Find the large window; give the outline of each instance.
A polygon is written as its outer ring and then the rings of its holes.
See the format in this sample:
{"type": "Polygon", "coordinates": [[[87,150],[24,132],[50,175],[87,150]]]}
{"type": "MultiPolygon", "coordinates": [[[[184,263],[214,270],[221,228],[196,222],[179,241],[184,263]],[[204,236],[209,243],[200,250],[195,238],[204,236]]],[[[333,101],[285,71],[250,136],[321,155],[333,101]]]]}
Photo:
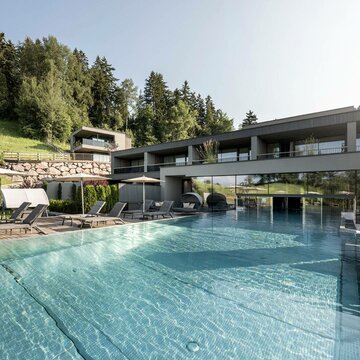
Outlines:
{"type": "Polygon", "coordinates": [[[238,160],[241,161],[245,161],[250,160],[251,155],[251,151],[250,148],[246,147],[247,148],[240,148],[239,151],[238,160]]]}
{"type": "Polygon", "coordinates": [[[169,166],[182,166],[187,164],[187,156],[182,154],[180,155],[176,155],[164,156],[164,164],[166,164],[169,166]]]}
{"type": "Polygon", "coordinates": [[[339,171],[337,172],[319,172],[297,173],[261,174],[250,175],[203,177],[193,178],[193,190],[199,193],[205,200],[209,193],[215,192],[223,194],[226,198],[228,203],[232,203],[234,198],[238,195],[244,197],[249,196],[249,199],[253,199],[261,198],[265,195],[277,196],[296,195],[302,196],[307,195],[315,200],[317,195],[320,197],[325,196],[323,200],[324,205],[339,206],[345,202],[350,205],[355,195],[360,200],[360,186],[356,185],[360,182],[360,171],[339,171]]]}
{"type": "Polygon", "coordinates": [[[295,144],[295,156],[307,156],[312,155],[329,154],[343,152],[345,151],[345,140],[327,141],[321,141],[319,142],[315,140],[307,143],[301,142],[295,144]]]}
{"type": "Polygon", "coordinates": [[[218,162],[232,162],[237,161],[237,149],[228,149],[226,150],[220,150],[218,154],[218,162]]]}

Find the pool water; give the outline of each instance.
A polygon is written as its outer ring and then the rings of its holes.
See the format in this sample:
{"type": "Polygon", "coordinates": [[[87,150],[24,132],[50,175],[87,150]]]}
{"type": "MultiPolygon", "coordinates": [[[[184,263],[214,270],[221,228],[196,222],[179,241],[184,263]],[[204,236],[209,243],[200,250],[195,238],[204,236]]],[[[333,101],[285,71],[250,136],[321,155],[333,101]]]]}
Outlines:
{"type": "Polygon", "coordinates": [[[0,241],[0,359],[273,359],[360,359],[360,325],[359,278],[360,240],[352,234],[338,234],[339,214],[311,212],[304,215],[283,213],[271,215],[268,211],[254,211],[240,213],[209,214],[172,220],[145,223],[14,240],[0,241]]]}

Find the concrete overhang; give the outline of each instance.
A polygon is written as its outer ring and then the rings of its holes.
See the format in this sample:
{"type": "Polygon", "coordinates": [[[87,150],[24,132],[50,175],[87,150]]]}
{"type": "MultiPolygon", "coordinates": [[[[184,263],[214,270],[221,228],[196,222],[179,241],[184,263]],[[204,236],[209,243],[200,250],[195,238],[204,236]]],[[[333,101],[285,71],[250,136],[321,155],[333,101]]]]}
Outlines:
{"type": "Polygon", "coordinates": [[[97,128],[89,127],[81,127],[72,133],[71,136],[83,137],[87,137],[97,135],[104,135],[110,138],[112,138],[116,135],[118,134],[122,134],[124,133],[114,131],[97,128]]]}
{"type": "Polygon", "coordinates": [[[245,175],[283,173],[315,172],[326,171],[335,171],[356,170],[360,169],[360,153],[340,153],[336,154],[323,155],[300,157],[294,157],[274,159],[245,161],[241,162],[233,162],[184,166],[166,167],[160,169],[160,176],[162,179],[167,176],[176,176],[195,177],[214,176],[245,175]]]}

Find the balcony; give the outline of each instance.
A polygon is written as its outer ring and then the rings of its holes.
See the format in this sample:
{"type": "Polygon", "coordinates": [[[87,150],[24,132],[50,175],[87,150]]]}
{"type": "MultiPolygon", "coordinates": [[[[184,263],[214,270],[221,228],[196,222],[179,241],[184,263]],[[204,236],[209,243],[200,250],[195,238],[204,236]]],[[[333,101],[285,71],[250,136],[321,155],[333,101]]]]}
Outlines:
{"type": "Polygon", "coordinates": [[[90,152],[94,151],[102,153],[108,153],[109,151],[109,147],[110,143],[107,141],[98,140],[94,139],[88,139],[85,138],[78,140],[74,143],[73,147],[74,145],[73,151],[76,152],[80,151],[85,152],[90,152]]]}
{"type": "Polygon", "coordinates": [[[141,166],[132,166],[120,167],[114,168],[114,174],[119,174],[136,173],[143,173],[144,171],[144,167],[143,165],[141,166]]]}
{"type": "MultiPolygon", "coordinates": [[[[228,163],[251,162],[258,160],[295,158],[319,156],[323,156],[335,154],[343,154],[347,152],[346,146],[339,147],[318,149],[312,149],[297,151],[280,152],[259,154],[256,159],[251,159],[249,154],[240,154],[234,157],[229,157],[217,159],[214,161],[206,161],[205,159],[195,160],[194,159],[190,165],[187,161],[182,161],[162,163],[150,164],[147,167],[147,172],[158,172],[161,168],[197,165],[221,164],[228,163]]],[[[144,165],[140,166],[129,166],[119,167],[114,169],[114,174],[122,174],[129,173],[144,172],[144,165]]],[[[357,146],[357,151],[360,152],[360,146],[357,146]]]]}
{"type": "MultiPolygon", "coordinates": [[[[260,154],[257,156],[257,160],[274,159],[278,158],[291,157],[297,157],[316,156],[327,155],[332,154],[343,153],[347,151],[347,148],[344,146],[340,147],[333,148],[315,149],[307,149],[295,151],[281,152],[268,153],[264,154],[260,154]]],[[[360,149],[357,149],[358,152],[360,149]]]]}

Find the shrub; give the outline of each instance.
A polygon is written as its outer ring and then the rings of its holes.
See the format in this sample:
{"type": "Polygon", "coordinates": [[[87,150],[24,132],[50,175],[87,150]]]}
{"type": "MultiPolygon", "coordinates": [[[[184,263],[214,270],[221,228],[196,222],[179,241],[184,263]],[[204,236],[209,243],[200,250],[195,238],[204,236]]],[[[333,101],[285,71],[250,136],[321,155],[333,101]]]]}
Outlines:
{"type": "Polygon", "coordinates": [[[77,202],[70,200],[50,200],[49,210],[51,211],[65,213],[69,213],[71,214],[78,213],[78,206],[77,202]]]}
{"type": "Polygon", "coordinates": [[[76,201],[76,198],[77,186],[74,182],[72,186],[72,190],[71,199],[74,201],[76,201]]]}
{"type": "Polygon", "coordinates": [[[113,207],[115,203],[119,201],[119,189],[117,184],[114,184],[109,186],[110,193],[109,200],[108,200],[111,205],[111,207],[113,207]]]}
{"type": "MultiPolygon", "coordinates": [[[[97,196],[95,188],[93,185],[86,185],[84,188],[84,208],[85,212],[88,212],[93,205],[94,205],[97,200],[97,196]]],[[[80,199],[80,203],[81,205],[81,201],[80,199]]]]}
{"type": "Polygon", "coordinates": [[[62,200],[62,183],[59,183],[58,186],[57,192],[57,196],[58,200],[62,200]]]}

